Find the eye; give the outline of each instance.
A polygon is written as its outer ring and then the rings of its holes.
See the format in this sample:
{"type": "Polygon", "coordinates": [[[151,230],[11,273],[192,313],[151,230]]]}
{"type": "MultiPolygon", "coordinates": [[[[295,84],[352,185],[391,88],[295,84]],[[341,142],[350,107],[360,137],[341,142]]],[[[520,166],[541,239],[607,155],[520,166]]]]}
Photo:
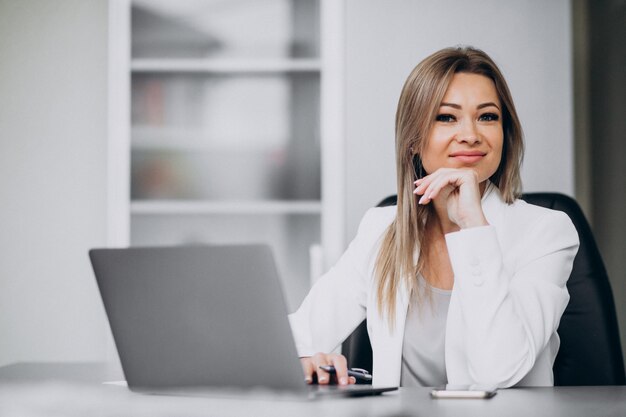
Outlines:
{"type": "Polygon", "coordinates": [[[492,122],[500,120],[499,119],[499,115],[494,113],[484,113],[486,114],[482,114],[479,118],[480,121],[492,122]]]}
{"type": "Polygon", "coordinates": [[[456,119],[453,115],[449,114],[440,114],[436,116],[436,121],[441,122],[447,123],[454,122],[456,119]]]}

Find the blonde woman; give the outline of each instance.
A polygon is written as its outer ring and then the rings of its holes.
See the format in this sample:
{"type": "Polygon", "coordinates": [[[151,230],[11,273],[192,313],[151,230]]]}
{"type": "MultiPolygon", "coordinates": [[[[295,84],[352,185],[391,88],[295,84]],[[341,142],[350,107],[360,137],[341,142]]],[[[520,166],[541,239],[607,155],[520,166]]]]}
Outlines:
{"type": "Polygon", "coordinates": [[[373,352],[373,385],[378,386],[436,386],[445,384],[508,387],[515,385],[553,386],[552,366],[560,344],[556,330],[569,298],[566,285],[578,247],[578,234],[566,214],[530,205],[518,199],[521,191],[520,169],[523,153],[522,131],[510,93],[501,72],[486,53],[470,47],[443,49],[426,58],[411,72],[401,92],[396,117],[397,206],[370,209],[361,221],[357,235],[337,264],[315,284],[298,310],[289,316],[307,381],[328,384],[331,376],[319,366],[334,365],[338,384],[355,383],[347,373],[345,356],[332,353],[365,317],[373,352]]]}

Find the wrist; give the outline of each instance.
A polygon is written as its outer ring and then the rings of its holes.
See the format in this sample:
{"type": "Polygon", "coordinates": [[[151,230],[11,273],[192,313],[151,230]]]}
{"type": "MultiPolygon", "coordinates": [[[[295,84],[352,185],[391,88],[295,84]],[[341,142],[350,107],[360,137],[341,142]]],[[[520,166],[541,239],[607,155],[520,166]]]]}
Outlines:
{"type": "Polygon", "coordinates": [[[482,213],[480,215],[470,216],[460,219],[457,225],[462,229],[468,229],[468,228],[485,226],[490,225],[485,217],[482,213]]]}

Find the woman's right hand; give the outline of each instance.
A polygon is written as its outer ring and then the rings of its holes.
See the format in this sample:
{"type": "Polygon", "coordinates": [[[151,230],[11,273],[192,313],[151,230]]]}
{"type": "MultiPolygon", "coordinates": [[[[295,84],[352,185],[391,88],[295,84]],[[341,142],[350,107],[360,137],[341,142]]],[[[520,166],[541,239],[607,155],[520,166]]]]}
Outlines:
{"type": "Polygon", "coordinates": [[[321,385],[326,385],[331,383],[331,374],[321,369],[320,366],[330,365],[335,367],[336,373],[333,378],[336,378],[336,382],[340,385],[356,384],[356,378],[348,376],[347,361],[343,355],[334,353],[328,354],[319,352],[310,357],[304,357],[300,358],[305,376],[305,381],[309,384],[313,384],[315,375],[317,378],[317,383],[321,385]]]}

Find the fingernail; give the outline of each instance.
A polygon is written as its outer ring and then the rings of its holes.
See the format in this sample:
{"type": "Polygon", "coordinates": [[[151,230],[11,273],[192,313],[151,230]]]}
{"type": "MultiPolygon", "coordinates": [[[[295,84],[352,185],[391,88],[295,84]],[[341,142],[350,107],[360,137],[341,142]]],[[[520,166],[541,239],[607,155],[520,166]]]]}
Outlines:
{"type": "Polygon", "coordinates": [[[340,382],[339,380],[340,385],[347,385],[347,381],[348,382],[346,377],[344,377],[340,378],[340,382]]]}
{"type": "Polygon", "coordinates": [[[321,382],[325,382],[327,379],[327,377],[321,376],[323,377],[318,377],[318,381],[321,382]]]}
{"type": "Polygon", "coordinates": [[[426,198],[425,194],[424,196],[422,196],[418,202],[418,204],[423,204],[423,203],[426,198]]]}
{"type": "Polygon", "coordinates": [[[312,378],[308,376],[306,377],[305,378],[305,382],[310,384],[312,382],[312,378]]]}

